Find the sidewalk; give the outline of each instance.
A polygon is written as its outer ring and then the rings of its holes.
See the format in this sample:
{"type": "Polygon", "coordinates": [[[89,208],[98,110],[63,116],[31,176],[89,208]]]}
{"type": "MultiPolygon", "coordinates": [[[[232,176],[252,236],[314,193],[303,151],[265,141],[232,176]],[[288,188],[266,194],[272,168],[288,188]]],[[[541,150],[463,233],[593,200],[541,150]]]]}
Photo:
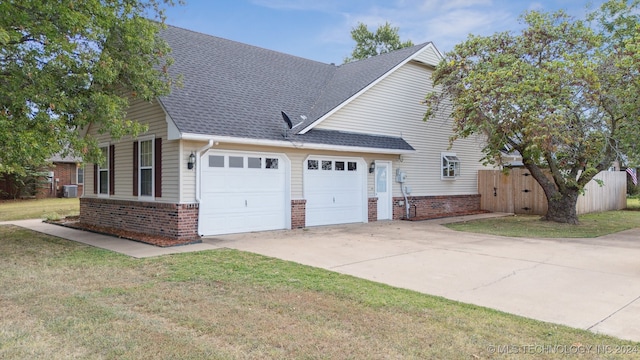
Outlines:
{"type": "Polygon", "coordinates": [[[0,222],[0,225],[7,224],[11,224],[42,233],[70,240],[119,253],[136,258],[145,258],[173,254],[215,249],[222,247],[209,243],[200,243],[181,246],[169,247],[165,248],[112,236],[74,229],[68,227],[46,223],[39,219],[23,220],[0,222]]]}

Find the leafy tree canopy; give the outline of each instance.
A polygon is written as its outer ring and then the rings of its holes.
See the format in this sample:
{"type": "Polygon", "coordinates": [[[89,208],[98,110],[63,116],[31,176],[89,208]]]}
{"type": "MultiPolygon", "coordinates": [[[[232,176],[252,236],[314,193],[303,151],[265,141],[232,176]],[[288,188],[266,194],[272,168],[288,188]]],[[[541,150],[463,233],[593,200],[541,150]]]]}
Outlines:
{"type": "Polygon", "coordinates": [[[387,22],[381,26],[374,32],[369,31],[368,27],[362,23],[358,23],[358,26],[352,29],[351,34],[352,39],[356,41],[356,45],[350,57],[345,58],[344,63],[363,59],[414,45],[410,40],[402,42],[398,34],[399,28],[393,27],[387,22]]]}
{"type": "Polygon", "coordinates": [[[124,119],[129,99],[151,100],[169,92],[172,80],[165,71],[170,64],[168,45],[156,36],[164,20],[163,6],[173,6],[173,0],[85,0],[81,1],[3,0],[0,4],[0,121],[0,173],[23,172],[26,167],[42,165],[50,156],[68,149],[90,161],[99,159],[94,139],[79,137],[80,128],[94,122],[116,138],[126,135],[138,133],[144,129],[139,123],[124,119]]]}
{"type": "Polygon", "coordinates": [[[640,110],[639,1],[610,0],[588,16],[586,21],[577,20],[560,11],[555,13],[527,12],[522,17],[525,27],[520,34],[507,32],[486,36],[472,36],[445,55],[433,75],[434,84],[441,90],[427,96],[425,121],[441,111],[451,112],[455,134],[450,141],[476,133],[485,136],[484,159],[487,163],[499,163],[502,150],[516,150],[522,155],[524,164],[545,191],[550,209],[543,219],[572,223],[578,223],[575,208],[577,197],[586,185],[598,172],[609,168],[614,160],[639,161],[637,140],[640,136],[640,110]]]}

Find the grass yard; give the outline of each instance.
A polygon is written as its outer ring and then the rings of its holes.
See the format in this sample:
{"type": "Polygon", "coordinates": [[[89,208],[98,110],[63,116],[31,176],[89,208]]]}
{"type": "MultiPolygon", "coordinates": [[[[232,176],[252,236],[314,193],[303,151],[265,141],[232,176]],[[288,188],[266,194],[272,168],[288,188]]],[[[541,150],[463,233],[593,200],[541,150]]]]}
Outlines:
{"type": "Polygon", "coordinates": [[[541,221],[539,215],[515,215],[491,219],[487,219],[446,224],[445,226],[454,230],[503,236],[541,238],[592,238],[630,229],[640,227],[640,198],[627,198],[627,210],[625,210],[586,214],[579,217],[581,224],[576,226],[572,225],[541,221]]]}
{"type": "MultiPolygon", "coordinates": [[[[473,359],[502,358],[561,359],[568,355],[556,351],[522,354],[528,346],[583,347],[600,345],[637,348],[638,344],[563,326],[545,323],[439,298],[275,259],[233,250],[219,250],[139,260],[12,226],[0,226],[0,306],[0,358],[5,359],[263,359],[267,358],[340,359],[388,359],[392,358],[473,359]],[[511,349],[511,354],[495,353],[511,349]]],[[[572,357],[583,359],[615,358],[615,354],[602,354],[594,350],[572,357]]],[[[625,359],[640,358],[640,353],[619,356],[625,359]]]]}
{"type": "Polygon", "coordinates": [[[79,214],[79,198],[47,198],[49,199],[29,200],[20,200],[0,202],[0,221],[34,219],[57,219],[69,216],[74,216],[79,214]]]}
{"type": "Polygon", "coordinates": [[[545,221],[541,221],[539,215],[517,215],[488,219],[461,222],[444,225],[449,228],[460,231],[480,233],[504,236],[540,238],[592,238],[634,228],[640,227],[640,211],[621,210],[587,214],[579,216],[580,225],[563,224],[545,221]]]}

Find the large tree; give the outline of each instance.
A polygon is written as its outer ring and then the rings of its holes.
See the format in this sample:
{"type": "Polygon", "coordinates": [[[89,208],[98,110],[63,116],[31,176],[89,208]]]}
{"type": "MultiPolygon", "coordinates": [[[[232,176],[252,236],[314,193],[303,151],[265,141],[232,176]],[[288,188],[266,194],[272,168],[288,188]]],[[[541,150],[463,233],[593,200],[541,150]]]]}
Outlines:
{"type": "Polygon", "coordinates": [[[522,17],[525,27],[519,34],[507,32],[486,36],[471,36],[448,53],[434,72],[433,79],[439,90],[426,97],[427,110],[425,121],[441,111],[450,111],[454,122],[454,135],[451,140],[479,133],[485,137],[484,160],[491,164],[499,163],[502,149],[517,150],[522,156],[524,165],[542,187],[548,201],[548,211],[542,219],[577,224],[576,202],[584,187],[597,173],[610,167],[614,160],[637,159],[637,140],[640,136],[640,120],[638,48],[638,1],[611,0],[592,13],[589,22],[577,20],[561,12],[549,13],[527,12],[522,17]]]}
{"type": "Polygon", "coordinates": [[[22,173],[25,168],[42,164],[52,155],[68,149],[90,161],[97,159],[99,155],[93,139],[79,137],[79,130],[90,123],[99,124],[104,131],[116,137],[140,132],[143,128],[139,123],[125,119],[129,99],[151,100],[169,91],[171,80],[166,71],[170,61],[167,55],[170,49],[157,35],[164,20],[164,6],[173,5],[173,0],[60,0],[2,0],[0,4],[0,121],[0,173],[22,173]]]}
{"type": "Polygon", "coordinates": [[[410,40],[404,42],[400,40],[399,32],[399,28],[393,27],[386,21],[385,24],[378,27],[375,32],[369,31],[368,26],[362,23],[358,23],[357,27],[352,28],[351,35],[352,39],[356,42],[355,46],[350,57],[345,58],[344,63],[363,59],[414,45],[410,40]]]}

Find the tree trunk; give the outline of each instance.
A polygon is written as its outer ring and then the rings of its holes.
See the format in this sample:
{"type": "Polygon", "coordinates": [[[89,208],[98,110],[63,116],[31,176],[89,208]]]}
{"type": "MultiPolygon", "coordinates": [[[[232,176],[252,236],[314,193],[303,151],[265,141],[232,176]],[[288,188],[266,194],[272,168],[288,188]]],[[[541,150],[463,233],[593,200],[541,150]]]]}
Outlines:
{"type": "Polygon", "coordinates": [[[576,210],[577,200],[579,195],[579,191],[577,187],[568,186],[565,184],[561,187],[556,184],[553,177],[548,177],[534,162],[529,159],[523,158],[524,165],[530,172],[533,177],[542,188],[547,199],[548,207],[547,213],[542,218],[542,220],[551,221],[562,223],[575,224],[579,224],[576,210]]]}
{"type": "Polygon", "coordinates": [[[577,201],[579,194],[578,190],[570,189],[564,194],[557,192],[552,197],[547,197],[548,207],[547,213],[543,216],[542,220],[551,221],[562,223],[579,224],[576,208],[577,201]]]}

